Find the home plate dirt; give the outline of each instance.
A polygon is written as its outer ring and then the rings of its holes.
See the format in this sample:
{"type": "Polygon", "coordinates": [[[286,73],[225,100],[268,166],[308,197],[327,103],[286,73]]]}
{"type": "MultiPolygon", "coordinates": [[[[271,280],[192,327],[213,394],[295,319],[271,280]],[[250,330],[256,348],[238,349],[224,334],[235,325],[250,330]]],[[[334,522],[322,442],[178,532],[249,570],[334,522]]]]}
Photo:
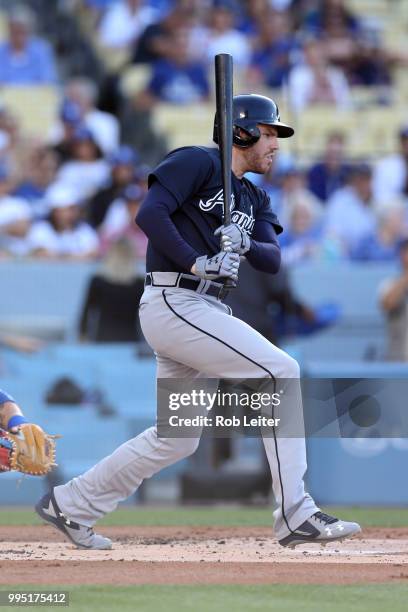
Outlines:
{"type": "Polygon", "coordinates": [[[331,544],[324,547],[307,544],[292,550],[281,547],[273,537],[271,530],[264,528],[205,528],[183,527],[137,528],[133,527],[101,528],[100,532],[114,539],[114,548],[109,551],[78,550],[65,540],[52,527],[0,528],[0,585],[23,582],[80,584],[89,583],[122,584],[151,583],[185,584],[212,583],[271,583],[275,582],[330,583],[370,582],[408,579],[408,529],[368,529],[360,537],[331,544]]]}

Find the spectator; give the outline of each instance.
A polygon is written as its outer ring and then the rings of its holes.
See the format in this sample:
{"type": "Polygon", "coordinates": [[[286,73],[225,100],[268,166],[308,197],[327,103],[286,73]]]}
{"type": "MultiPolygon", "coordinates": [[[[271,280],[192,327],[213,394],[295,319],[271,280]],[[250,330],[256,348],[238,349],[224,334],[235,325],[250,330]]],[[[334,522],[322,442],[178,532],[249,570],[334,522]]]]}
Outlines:
{"type": "Polygon", "coordinates": [[[59,116],[61,123],[53,127],[49,136],[49,142],[58,156],[59,164],[63,163],[71,159],[72,153],[72,142],[75,131],[81,125],[82,119],[82,113],[78,104],[66,99],[61,104],[59,116]]]}
{"type": "Polygon", "coordinates": [[[156,19],[158,13],[150,6],[145,4],[144,0],[118,0],[110,5],[102,19],[99,28],[99,39],[102,45],[109,48],[114,48],[125,49],[135,44],[140,35],[146,27],[156,19]]]}
{"type": "MultiPolygon", "coordinates": [[[[96,86],[93,81],[85,77],[77,77],[68,81],[65,88],[65,97],[72,102],[76,103],[80,109],[82,114],[82,122],[92,133],[101,150],[105,153],[109,153],[115,150],[119,145],[119,123],[116,117],[109,113],[99,110],[96,106],[98,92],[96,86]]],[[[60,126],[60,133],[63,131],[60,126]]]]}
{"type": "Polygon", "coordinates": [[[90,226],[80,220],[81,215],[80,202],[76,193],[65,185],[52,185],[46,195],[50,210],[49,219],[33,224],[29,237],[33,255],[52,258],[75,259],[90,259],[95,257],[99,250],[99,241],[96,233],[90,226]]]}
{"type": "Polygon", "coordinates": [[[377,200],[382,201],[391,199],[395,197],[402,196],[408,198],[408,124],[399,131],[399,152],[380,160],[376,165],[374,174],[373,183],[374,192],[377,200]]]}
{"type": "MultiPolygon", "coordinates": [[[[349,81],[354,84],[366,86],[390,85],[392,80],[392,69],[399,64],[404,64],[404,54],[398,52],[394,53],[387,50],[382,46],[379,33],[374,30],[366,30],[361,33],[359,37],[355,40],[355,53],[350,59],[349,65],[345,65],[345,69],[348,75],[349,81]]],[[[391,93],[387,93],[383,87],[379,100],[383,103],[389,103],[391,93]]]]}
{"type": "Polygon", "coordinates": [[[322,202],[326,202],[329,197],[338,189],[344,185],[349,174],[350,168],[345,159],[344,149],[345,141],[345,135],[341,132],[332,132],[328,134],[326,148],[322,160],[311,167],[308,174],[308,180],[309,188],[322,202]]]}
{"type": "Polygon", "coordinates": [[[33,36],[34,24],[34,15],[27,6],[14,6],[8,14],[8,25],[9,37],[7,41],[0,44],[0,83],[26,85],[55,83],[57,79],[57,74],[54,56],[50,45],[44,40],[33,36]]]}
{"type": "Polygon", "coordinates": [[[272,208],[277,215],[284,227],[287,227],[292,201],[298,198],[300,193],[308,192],[306,197],[314,198],[307,189],[305,177],[304,173],[298,168],[294,166],[292,161],[288,160],[284,166],[276,171],[276,187],[264,185],[262,182],[260,186],[266,190],[271,200],[272,208]]]}
{"type": "Polygon", "coordinates": [[[282,265],[277,275],[273,275],[253,269],[245,259],[240,266],[240,281],[236,289],[230,292],[226,300],[227,304],[231,307],[235,317],[243,320],[274,344],[280,346],[282,339],[282,335],[294,335],[298,333],[311,333],[331,323],[336,316],[335,312],[328,313],[323,310],[324,304],[320,305],[314,310],[297,298],[293,291],[291,280],[286,267],[282,265]]]}
{"type": "Polygon", "coordinates": [[[7,168],[4,164],[0,164],[0,206],[2,205],[3,201],[6,196],[11,196],[15,187],[15,182],[11,176],[7,168]]]}
{"type": "Polygon", "coordinates": [[[310,31],[313,35],[321,36],[325,34],[339,32],[344,32],[350,35],[354,35],[360,31],[361,27],[360,23],[357,17],[347,6],[346,0],[319,0],[318,6],[307,13],[304,18],[303,29],[310,31]]]}
{"type": "Polygon", "coordinates": [[[208,39],[206,44],[207,60],[212,63],[215,55],[219,53],[228,53],[233,56],[235,65],[241,67],[245,67],[249,64],[251,49],[247,37],[235,27],[236,15],[236,5],[230,0],[215,0],[210,11],[210,20],[208,34],[208,39]]]}
{"type": "MultiPolygon", "coordinates": [[[[260,25],[269,12],[271,8],[275,9],[271,0],[244,0],[243,5],[243,13],[238,16],[237,28],[242,32],[248,36],[253,36],[258,34],[260,25]]],[[[277,10],[284,10],[281,6],[277,10]]]]}
{"type": "Polygon", "coordinates": [[[254,48],[252,55],[248,78],[254,85],[264,84],[273,88],[282,86],[287,79],[298,45],[291,31],[291,26],[288,13],[268,11],[259,23],[259,36],[255,39],[254,48]]]}
{"type": "Polygon", "coordinates": [[[336,191],[329,201],[327,207],[327,215],[325,223],[325,232],[328,237],[339,240],[347,256],[356,249],[361,241],[376,230],[376,215],[372,187],[372,172],[368,165],[358,165],[351,170],[348,185],[336,191]]]}
{"type": "Polygon", "coordinates": [[[5,162],[9,161],[10,154],[12,155],[13,148],[17,143],[19,139],[19,127],[16,119],[4,105],[0,104],[0,158],[5,162]]]}
{"type": "Polygon", "coordinates": [[[152,167],[147,164],[143,163],[138,165],[135,169],[134,178],[134,182],[136,183],[146,191],[148,190],[148,178],[152,171],[152,167]]]}
{"type": "Polygon", "coordinates": [[[188,31],[180,30],[172,35],[172,43],[167,58],[157,61],[153,67],[152,77],[146,91],[139,95],[138,104],[145,109],[150,108],[155,102],[160,101],[175,104],[188,104],[206,101],[209,96],[209,84],[205,64],[193,59],[189,48],[188,31]]]}
{"type": "Polygon", "coordinates": [[[399,254],[402,270],[398,277],[394,279],[388,279],[380,286],[380,303],[387,322],[388,345],[387,354],[387,359],[391,361],[408,361],[408,237],[401,242],[399,250],[399,254]]]}
{"type": "MultiPolygon", "coordinates": [[[[112,3],[116,2],[116,0],[79,0],[79,3],[83,3],[86,7],[92,10],[94,10],[98,12],[101,12],[108,8],[112,3]]],[[[75,10],[75,0],[74,0],[73,5],[75,10]]],[[[71,1],[69,0],[68,0],[67,4],[71,1]]]]}
{"type": "Polygon", "coordinates": [[[1,199],[0,208],[0,257],[23,257],[29,254],[31,249],[30,242],[28,238],[31,225],[32,213],[30,205],[24,199],[13,197],[5,197],[1,199]]]}
{"type": "Polygon", "coordinates": [[[104,265],[101,273],[92,277],[86,295],[79,327],[82,340],[94,342],[133,342],[142,338],[138,322],[137,306],[144,290],[144,279],[136,276],[134,253],[132,245],[129,241],[123,239],[113,245],[104,258],[104,265]]]}
{"type": "Polygon", "coordinates": [[[7,108],[0,105],[0,163],[5,165],[7,171],[14,180],[21,178],[21,174],[22,162],[26,156],[27,148],[32,144],[29,137],[22,132],[20,124],[16,116],[7,108]]]}
{"type": "Polygon", "coordinates": [[[395,202],[381,208],[378,214],[378,226],[375,231],[367,235],[356,247],[351,253],[351,257],[356,260],[371,261],[394,261],[397,257],[401,240],[408,236],[408,229],[406,219],[405,207],[403,202],[395,202]]]}
{"type": "Polygon", "coordinates": [[[124,190],[121,198],[114,201],[107,213],[104,221],[100,229],[101,239],[103,250],[107,250],[110,246],[121,238],[125,237],[132,243],[134,252],[137,258],[145,259],[147,247],[147,237],[135,222],[136,215],[146,194],[146,193],[138,184],[130,184],[124,190]]]}
{"type": "Polygon", "coordinates": [[[92,227],[97,228],[103,223],[107,212],[113,201],[121,195],[124,189],[132,180],[135,176],[136,168],[136,164],[138,157],[132,148],[124,145],[111,155],[109,160],[111,167],[111,171],[109,183],[101,188],[93,197],[90,201],[87,208],[87,219],[92,227]]]}
{"type": "Polygon", "coordinates": [[[390,84],[390,68],[403,60],[403,54],[397,53],[391,53],[384,49],[379,38],[378,28],[368,27],[350,10],[344,0],[322,0],[317,11],[313,11],[307,16],[305,27],[315,33],[321,39],[325,41],[328,60],[343,70],[351,83],[365,86],[390,84]]]}
{"type": "Polygon", "coordinates": [[[293,193],[288,204],[289,209],[287,213],[288,221],[283,233],[279,239],[282,250],[282,258],[285,264],[289,265],[315,257],[319,253],[322,234],[322,225],[321,221],[322,213],[322,209],[318,200],[309,192],[305,190],[299,190],[293,193]]]}
{"type": "Polygon", "coordinates": [[[100,149],[94,138],[93,133],[85,127],[80,126],[74,132],[71,145],[72,160],[65,163],[61,166],[57,174],[57,182],[63,183],[69,185],[80,193],[80,198],[85,199],[91,197],[108,181],[110,172],[109,165],[103,157],[100,149]]]}
{"type": "Polygon", "coordinates": [[[135,49],[132,62],[137,63],[148,63],[152,64],[156,61],[167,57],[171,51],[173,36],[179,29],[184,29],[188,31],[189,47],[193,55],[198,53],[202,56],[201,47],[204,45],[199,45],[201,51],[197,52],[197,39],[200,40],[202,33],[202,27],[195,25],[195,14],[192,8],[184,5],[183,0],[178,0],[175,5],[162,19],[147,26],[141,35],[135,49]]]}
{"type": "Polygon", "coordinates": [[[350,96],[349,87],[345,75],[340,69],[328,66],[325,44],[316,40],[309,40],[303,46],[305,63],[292,68],[289,75],[289,94],[291,106],[297,113],[307,107],[319,104],[331,105],[340,109],[346,109],[350,107],[350,96]]]}
{"type": "Polygon", "coordinates": [[[52,149],[42,146],[37,146],[30,151],[24,179],[18,183],[13,193],[16,196],[23,198],[31,204],[32,215],[36,218],[42,217],[46,212],[46,206],[44,202],[44,196],[49,186],[54,182],[56,175],[58,163],[57,155],[52,149]]]}

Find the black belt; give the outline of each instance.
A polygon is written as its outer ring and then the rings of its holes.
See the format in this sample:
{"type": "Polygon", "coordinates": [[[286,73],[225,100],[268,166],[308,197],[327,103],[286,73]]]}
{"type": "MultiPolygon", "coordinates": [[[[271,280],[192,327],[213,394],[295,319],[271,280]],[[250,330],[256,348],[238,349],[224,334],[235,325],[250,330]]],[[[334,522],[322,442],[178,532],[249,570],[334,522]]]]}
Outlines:
{"type": "MultiPolygon", "coordinates": [[[[223,285],[211,281],[207,281],[207,285],[201,288],[199,293],[208,295],[216,298],[220,300],[224,299],[228,294],[228,292],[223,285]]],[[[177,287],[194,291],[198,291],[200,285],[202,281],[198,279],[194,279],[186,277],[181,273],[178,280],[172,287],[177,287]]],[[[170,287],[167,285],[153,284],[151,273],[147,273],[145,279],[145,286],[166,287],[170,287]]]]}

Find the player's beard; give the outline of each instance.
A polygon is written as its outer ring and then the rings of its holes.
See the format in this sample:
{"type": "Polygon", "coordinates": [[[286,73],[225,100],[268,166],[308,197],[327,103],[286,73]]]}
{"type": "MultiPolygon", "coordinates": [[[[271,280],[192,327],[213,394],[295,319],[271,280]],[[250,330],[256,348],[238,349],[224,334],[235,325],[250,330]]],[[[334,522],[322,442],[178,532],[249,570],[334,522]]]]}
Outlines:
{"type": "Polygon", "coordinates": [[[254,149],[248,149],[247,154],[248,172],[252,172],[258,174],[266,174],[270,170],[272,162],[269,160],[268,156],[271,152],[269,154],[265,153],[261,154],[254,149]]]}

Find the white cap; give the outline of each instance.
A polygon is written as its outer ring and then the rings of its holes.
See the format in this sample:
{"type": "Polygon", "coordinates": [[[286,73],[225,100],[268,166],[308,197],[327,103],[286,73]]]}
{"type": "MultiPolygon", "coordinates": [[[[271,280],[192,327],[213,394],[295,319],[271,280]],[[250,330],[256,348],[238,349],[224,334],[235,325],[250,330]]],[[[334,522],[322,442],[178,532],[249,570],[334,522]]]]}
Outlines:
{"type": "Polygon", "coordinates": [[[54,183],[47,191],[45,195],[45,200],[51,210],[59,208],[62,208],[80,204],[80,198],[77,191],[71,187],[67,185],[60,183],[54,183]]]}
{"type": "Polygon", "coordinates": [[[5,197],[0,200],[0,227],[3,227],[19,221],[31,220],[32,216],[31,206],[24,199],[15,197],[5,197]]]}

